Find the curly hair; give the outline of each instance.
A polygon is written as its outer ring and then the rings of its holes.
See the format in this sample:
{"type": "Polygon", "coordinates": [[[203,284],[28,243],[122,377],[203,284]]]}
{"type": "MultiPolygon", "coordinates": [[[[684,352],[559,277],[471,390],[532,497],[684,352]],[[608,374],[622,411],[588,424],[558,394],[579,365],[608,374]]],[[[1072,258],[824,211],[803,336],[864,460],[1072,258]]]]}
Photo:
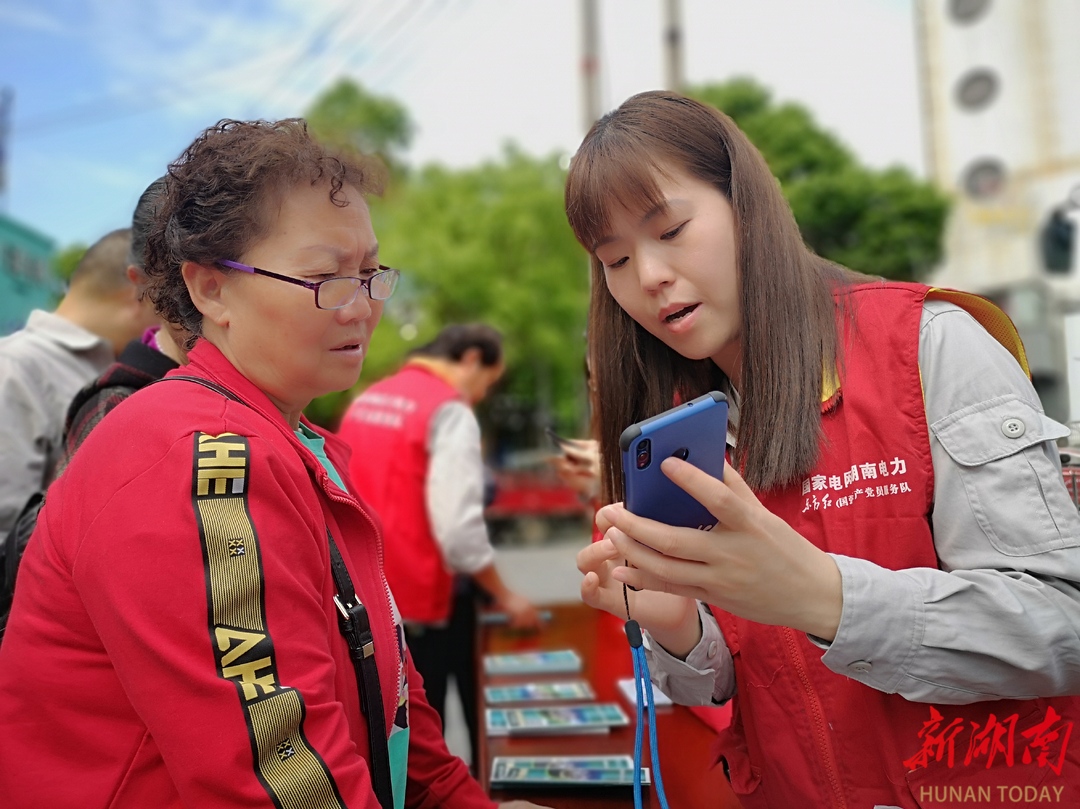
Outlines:
{"type": "Polygon", "coordinates": [[[180,268],[187,261],[211,266],[223,258],[237,259],[267,234],[282,198],[301,183],[327,186],[330,200],[340,208],[349,204],[341,189],[348,185],[364,196],[381,193],[386,170],[374,159],[327,149],[315,140],[303,119],[243,121],[225,119],[203,131],[168,169],[154,219],[146,240],[145,269],[148,279],[147,292],[162,318],[187,332],[186,348],[191,348],[202,331],[202,315],[192,302],[180,268]]]}

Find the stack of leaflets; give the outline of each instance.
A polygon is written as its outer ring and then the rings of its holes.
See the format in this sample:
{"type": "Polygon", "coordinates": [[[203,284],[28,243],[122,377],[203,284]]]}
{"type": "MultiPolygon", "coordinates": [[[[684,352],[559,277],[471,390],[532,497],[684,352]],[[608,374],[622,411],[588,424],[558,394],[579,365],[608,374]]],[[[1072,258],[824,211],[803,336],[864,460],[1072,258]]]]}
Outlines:
{"type": "Polygon", "coordinates": [[[617,703],[590,703],[562,706],[507,708],[489,708],[485,710],[487,733],[492,736],[581,733],[607,733],[611,727],[629,725],[629,718],[617,703]]]}
{"type": "Polygon", "coordinates": [[[493,654],[484,656],[484,667],[487,675],[510,675],[579,672],[583,666],[580,655],[572,649],[557,650],[507,654],[493,654]]]}
{"type": "Polygon", "coordinates": [[[532,682],[519,684],[498,686],[487,686],[484,690],[486,702],[492,704],[524,702],[591,700],[596,696],[589,683],[583,680],[554,682],[532,682]]]}
{"type": "MultiPolygon", "coordinates": [[[[635,682],[633,677],[619,679],[617,682],[620,690],[626,700],[632,705],[636,707],[637,701],[635,682]]],[[[671,699],[654,685],[652,691],[657,708],[670,707],[673,703],[671,699]]],[[[643,680],[642,685],[643,708],[648,706],[648,691],[643,680]]]]}
{"type": "MultiPolygon", "coordinates": [[[[492,763],[491,786],[506,788],[517,786],[576,786],[581,785],[604,786],[633,785],[633,758],[628,755],[607,756],[545,757],[495,757],[492,763]]],[[[641,783],[647,784],[651,783],[649,768],[641,768],[641,783]]]]}

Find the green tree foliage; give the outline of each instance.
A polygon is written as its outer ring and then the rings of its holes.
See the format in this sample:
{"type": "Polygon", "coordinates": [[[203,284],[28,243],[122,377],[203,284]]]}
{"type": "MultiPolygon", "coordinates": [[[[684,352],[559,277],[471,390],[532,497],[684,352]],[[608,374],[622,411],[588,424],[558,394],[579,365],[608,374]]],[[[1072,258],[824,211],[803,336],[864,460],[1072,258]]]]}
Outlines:
{"type": "MultiPolygon", "coordinates": [[[[509,374],[502,388],[502,406],[512,411],[533,410],[536,423],[553,418],[559,423],[576,428],[582,418],[584,333],[589,281],[586,260],[566,222],[562,202],[565,174],[556,155],[538,160],[508,145],[500,160],[462,171],[431,165],[413,175],[400,191],[373,209],[385,259],[406,268],[408,280],[400,300],[393,300],[387,310],[387,319],[418,329],[417,344],[427,340],[448,322],[485,321],[504,332],[509,374]]],[[[384,346],[371,353],[374,367],[382,366],[384,346]]],[[[390,352],[399,347],[387,342],[390,352]]]]}
{"type": "MultiPolygon", "coordinates": [[[[371,200],[373,222],[380,241],[382,262],[402,268],[404,275],[369,348],[360,387],[397,370],[409,350],[423,344],[448,323],[483,321],[504,333],[508,372],[489,413],[502,427],[504,443],[528,443],[536,439],[529,425],[556,422],[569,431],[578,427],[584,418],[583,339],[588,290],[587,262],[567,225],[562,204],[565,174],[556,156],[535,159],[508,145],[502,157],[475,168],[452,170],[435,164],[406,174],[398,156],[413,130],[407,112],[392,100],[376,98],[351,81],[342,80],[317,99],[306,116],[313,131],[323,141],[377,153],[396,170],[384,198],[371,200]]],[[[306,412],[317,423],[334,426],[355,390],[318,398],[306,412]]]]}
{"type": "Polygon", "coordinates": [[[352,80],[343,77],[319,97],[305,115],[312,132],[324,142],[356,150],[365,155],[376,155],[396,172],[401,171],[400,153],[406,149],[411,142],[414,126],[407,110],[395,100],[374,95],[352,80]]]}
{"type": "Polygon", "coordinates": [[[76,267],[88,248],[86,244],[76,243],[62,249],[55,254],[52,261],[52,268],[54,275],[62,281],[65,285],[69,282],[76,267]]]}
{"type": "Polygon", "coordinates": [[[918,180],[902,167],[877,171],[859,165],[853,155],[836,137],[821,128],[806,109],[794,103],[773,104],[769,91],[750,79],[736,79],[728,82],[689,88],[689,94],[728,113],[759,149],[779,180],[806,241],[819,254],[855,270],[896,280],[916,280],[924,276],[941,257],[943,227],[948,208],[947,198],[929,184],[918,180]]]}
{"type": "MultiPolygon", "coordinates": [[[[400,156],[411,142],[414,126],[408,111],[394,99],[374,95],[352,80],[342,77],[316,99],[304,115],[313,134],[324,143],[378,157],[391,170],[391,182],[386,192],[388,201],[396,194],[404,181],[406,168],[400,156]]],[[[409,347],[390,322],[380,328],[365,361],[364,385],[394,370],[409,347]]],[[[305,411],[307,416],[317,423],[332,428],[336,427],[341,415],[356,392],[350,390],[327,395],[313,401],[305,411]]],[[[407,275],[400,284],[390,308],[408,295],[406,291],[410,282],[407,275]]],[[[384,201],[373,200],[373,208],[388,204],[384,201]]]]}
{"type": "MultiPolygon", "coordinates": [[[[484,321],[506,334],[508,376],[489,410],[504,445],[537,445],[537,425],[553,422],[568,433],[581,427],[586,411],[583,375],[584,332],[588,295],[587,263],[566,222],[563,206],[564,172],[557,157],[534,158],[509,145],[499,158],[474,168],[454,169],[433,165],[405,172],[399,156],[413,129],[405,109],[392,100],[375,98],[351,81],[340,81],[318,99],[307,116],[315,133],[325,140],[379,153],[398,169],[384,198],[372,200],[372,214],[383,262],[404,269],[403,279],[373,339],[360,385],[364,386],[397,369],[408,350],[427,341],[449,322],[484,321]]],[[[752,81],[741,79],[690,89],[691,94],[729,113],[763,152],[793,208],[807,243],[822,255],[857,270],[896,279],[917,278],[938,260],[947,200],[900,168],[876,171],[860,166],[850,151],[797,104],[773,104],[769,91],[752,81]]],[[[307,414],[320,423],[333,425],[355,392],[346,392],[314,401],[307,414]]]]}

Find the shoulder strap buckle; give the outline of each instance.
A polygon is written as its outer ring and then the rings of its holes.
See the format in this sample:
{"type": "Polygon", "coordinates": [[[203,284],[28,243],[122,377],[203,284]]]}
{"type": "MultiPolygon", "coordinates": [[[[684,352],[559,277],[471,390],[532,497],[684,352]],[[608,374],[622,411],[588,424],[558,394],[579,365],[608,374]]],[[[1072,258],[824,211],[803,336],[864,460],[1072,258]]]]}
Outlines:
{"type": "Polygon", "coordinates": [[[351,617],[347,607],[342,602],[338,595],[334,595],[333,599],[334,603],[341,614],[343,620],[347,621],[351,620],[351,617]]]}
{"type": "Polygon", "coordinates": [[[357,660],[366,660],[374,654],[374,646],[373,635],[365,606],[357,600],[352,604],[343,603],[339,595],[335,595],[333,600],[340,613],[339,619],[340,629],[346,640],[351,656],[357,660]]]}

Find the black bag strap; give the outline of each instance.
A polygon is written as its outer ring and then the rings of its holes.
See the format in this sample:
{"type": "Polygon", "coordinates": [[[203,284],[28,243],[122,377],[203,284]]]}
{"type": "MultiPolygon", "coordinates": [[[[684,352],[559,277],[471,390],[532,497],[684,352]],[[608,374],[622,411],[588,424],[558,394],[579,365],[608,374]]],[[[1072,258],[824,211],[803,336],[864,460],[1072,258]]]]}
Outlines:
{"type": "Polygon", "coordinates": [[[374,641],[366,609],[357,596],[347,569],[332,534],[327,530],[332,573],[338,593],[333,600],[339,612],[338,620],[339,628],[347,643],[358,683],[361,704],[367,718],[373,786],[377,798],[383,809],[394,809],[388,745],[385,736],[385,721],[378,670],[374,653],[374,641]]]}
{"type": "MultiPolygon", "coordinates": [[[[356,677],[361,708],[367,720],[371,763],[370,767],[373,789],[381,807],[385,809],[393,809],[394,805],[388,743],[385,733],[386,723],[381,694],[381,688],[374,651],[374,640],[366,608],[358,598],[349,573],[332,534],[327,530],[332,574],[337,592],[333,600],[338,612],[338,627],[348,646],[356,677]]],[[[155,381],[186,381],[201,385],[241,404],[247,404],[231,391],[208,379],[186,375],[171,375],[155,381]]]]}
{"type": "Polygon", "coordinates": [[[170,381],[185,381],[201,385],[222,395],[231,400],[246,405],[246,403],[233,392],[213,381],[200,377],[185,375],[173,375],[171,376],[165,376],[153,381],[152,384],[170,381]]]}
{"type": "Polygon", "coordinates": [[[17,570],[22,555],[36,524],[38,513],[44,504],[45,492],[37,491],[30,496],[18,514],[11,528],[3,540],[3,565],[0,571],[0,642],[5,632],[8,616],[13,600],[17,570]]]}

